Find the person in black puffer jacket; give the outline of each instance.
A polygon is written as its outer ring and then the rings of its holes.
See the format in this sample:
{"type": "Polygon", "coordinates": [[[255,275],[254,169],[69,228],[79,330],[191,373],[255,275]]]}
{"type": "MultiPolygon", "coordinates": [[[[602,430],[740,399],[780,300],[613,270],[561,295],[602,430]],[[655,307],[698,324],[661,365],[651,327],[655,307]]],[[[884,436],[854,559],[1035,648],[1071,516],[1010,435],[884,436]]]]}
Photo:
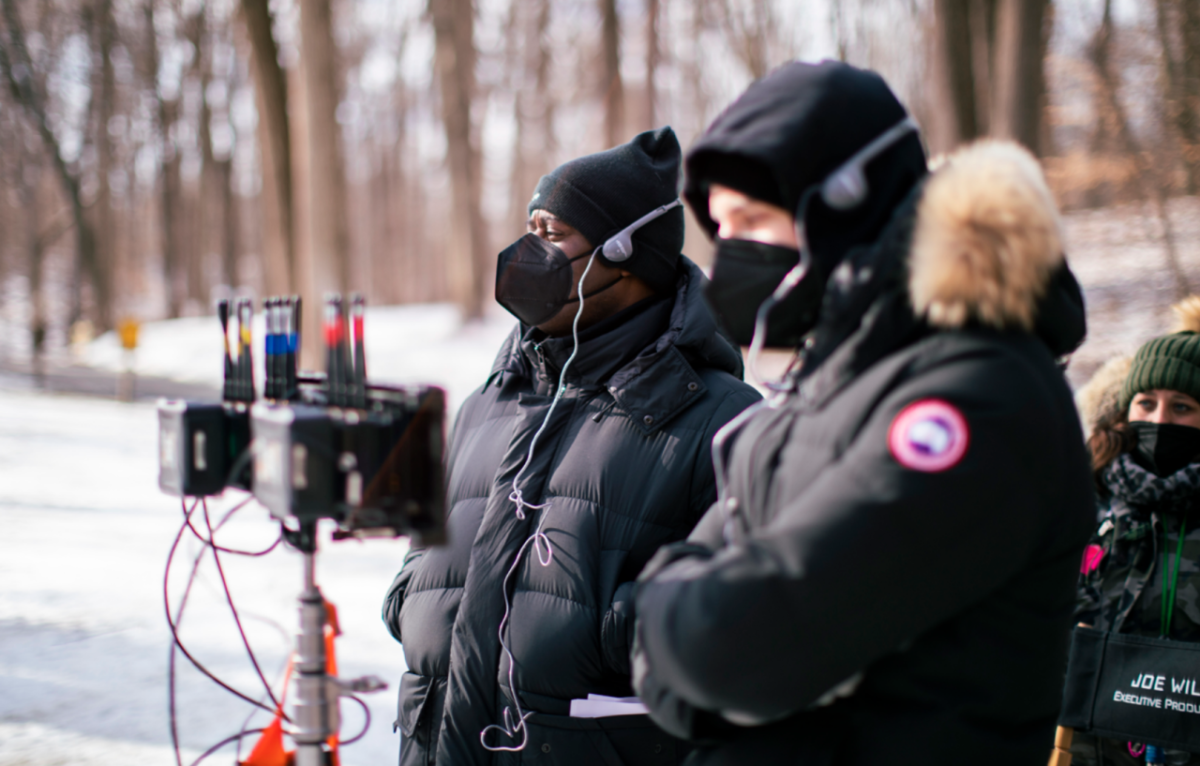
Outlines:
{"type": "Polygon", "coordinates": [[[1013,143],[985,142],[964,148],[929,176],[914,125],[880,76],[836,62],[787,64],[755,83],[718,118],[688,154],[686,199],[717,241],[711,297],[731,328],[751,329],[764,294],[752,285],[794,284],[757,334],[775,346],[792,336],[802,349],[781,393],[723,433],[717,448],[720,497],[687,541],[662,549],[640,577],[636,594],[635,687],[660,726],[699,745],[687,764],[890,766],[962,763],[1011,766],[1044,764],[1053,744],[1079,561],[1093,523],[1093,491],[1079,421],[1057,359],[1081,343],[1085,327],[1081,293],[1064,260],[1059,217],[1036,159],[1013,143]]]}
{"type": "Polygon", "coordinates": [[[530,204],[530,234],[501,255],[496,297],[523,320],[504,344],[484,385],[468,398],[457,417],[448,454],[448,547],[411,550],[386,597],[382,615],[393,636],[403,644],[408,669],[400,683],[401,764],[677,764],[687,749],[641,714],[596,718],[570,717],[570,702],[593,694],[632,698],[629,659],[633,579],[660,545],[683,539],[715,498],[710,443],[718,428],[761,397],[742,381],[741,351],[722,335],[702,296],[707,277],[680,253],[683,237],[682,209],[670,209],[634,232],[629,260],[612,262],[591,252],[625,226],[675,201],[681,153],[673,132],[668,128],[641,134],[628,144],[567,163],[542,179],[530,204]],[[588,263],[576,358],[572,322],[579,310],[572,297],[588,263]],[[571,293],[541,295],[557,278],[571,293]]]}

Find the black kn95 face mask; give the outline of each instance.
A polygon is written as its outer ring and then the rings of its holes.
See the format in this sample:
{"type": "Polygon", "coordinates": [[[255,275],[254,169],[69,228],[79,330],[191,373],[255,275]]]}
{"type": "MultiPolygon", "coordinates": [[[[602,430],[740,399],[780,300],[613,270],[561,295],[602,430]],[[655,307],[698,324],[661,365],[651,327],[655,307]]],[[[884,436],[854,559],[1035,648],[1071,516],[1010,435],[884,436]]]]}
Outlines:
{"type": "MultiPolygon", "coordinates": [[[[535,326],[550,320],[569,304],[578,302],[579,298],[569,298],[573,284],[572,262],[588,257],[590,252],[571,258],[562,249],[533,233],[528,233],[501,252],[498,258],[495,294],[496,301],[526,325],[535,326]]],[[[583,297],[589,298],[615,285],[622,277],[618,278],[583,297]]]]}
{"type": "MultiPolygon", "coordinates": [[[[740,345],[747,346],[752,342],[758,310],[800,260],[800,252],[794,248],[748,240],[723,238],[717,240],[711,280],[705,290],[705,298],[732,339],[740,345]]],[[[798,284],[768,313],[767,330],[763,346],[774,348],[796,348],[816,322],[823,293],[823,285],[819,271],[813,263],[798,284]]]]}

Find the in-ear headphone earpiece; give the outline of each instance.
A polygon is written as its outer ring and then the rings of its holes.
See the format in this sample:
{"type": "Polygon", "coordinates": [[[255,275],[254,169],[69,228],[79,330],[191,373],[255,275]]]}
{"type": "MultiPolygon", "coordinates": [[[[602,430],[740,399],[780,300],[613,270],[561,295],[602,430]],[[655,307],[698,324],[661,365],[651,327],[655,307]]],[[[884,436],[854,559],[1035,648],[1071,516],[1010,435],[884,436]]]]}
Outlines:
{"type": "Polygon", "coordinates": [[[866,199],[868,192],[868,185],[861,166],[855,165],[836,172],[827,178],[821,188],[821,197],[825,204],[836,210],[848,210],[858,206],[866,199]]]}
{"type": "Polygon", "coordinates": [[[842,211],[849,210],[861,204],[867,197],[869,190],[865,174],[865,165],[909,133],[917,131],[919,127],[911,117],[906,117],[856,153],[829,175],[821,185],[821,197],[824,203],[832,209],[842,211]]]}
{"type": "Polygon", "coordinates": [[[682,204],[678,198],[669,203],[659,207],[638,219],[605,241],[602,247],[601,254],[610,261],[619,263],[627,260],[633,255],[632,235],[640,228],[682,204]]]}

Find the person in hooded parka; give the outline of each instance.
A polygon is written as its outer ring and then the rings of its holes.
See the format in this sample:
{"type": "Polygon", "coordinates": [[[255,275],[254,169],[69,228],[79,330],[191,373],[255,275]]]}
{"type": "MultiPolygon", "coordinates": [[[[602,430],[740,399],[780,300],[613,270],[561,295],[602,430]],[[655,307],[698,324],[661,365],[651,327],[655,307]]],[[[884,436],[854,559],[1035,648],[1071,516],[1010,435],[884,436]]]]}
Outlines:
{"type": "Polygon", "coordinates": [[[1016,145],[991,141],[965,147],[929,175],[916,126],[879,75],[840,63],[788,63],[755,83],[717,118],[688,154],[685,196],[717,244],[709,297],[740,343],[756,333],[766,346],[800,346],[798,360],[777,394],[717,437],[719,499],[686,542],[664,547],[641,574],[636,594],[635,688],[660,726],[699,745],[688,764],[1043,765],[1053,745],[1080,556],[1094,522],[1093,492],[1078,418],[1058,360],[1081,343],[1085,327],[1081,293],[1064,260],[1060,219],[1036,160],[1016,145]]]}
{"type": "Polygon", "coordinates": [[[708,279],[683,255],[683,211],[677,199],[681,149],[670,127],[640,134],[627,144],[565,163],[541,179],[529,204],[528,234],[499,254],[495,298],[521,320],[499,351],[487,381],[462,404],[448,447],[448,547],[411,550],[384,601],[383,620],[403,647],[408,669],[400,681],[401,764],[676,764],[687,750],[629,703],[616,703],[617,716],[571,717],[571,702],[593,695],[633,698],[630,679],[631,601],[634,578],[660,545],[684,539],[715,497],[710,444],[717,429],[761,397],[743,381],[741,351],[721,333],[701,294],[708,279]]]}
{"type": "MultiPolygon", "coordinates": [[[[1193,644],[1200,642],[1200,296],[1194,295],[1172,307],[1180,320],[1174,332],[1145,342],[1133,357],[1119,357],[1107,362],[1077,394],[1076,401],[1088,431],[1098,502],[1094,533],[1081,562],[1075,618],[1078,622],[1111,633],[1166,639],[1193,644]]],[[[1070,748],[1075,766],[1131,766],[1148,761],[1144,743],[1076,731],[1070,748]]],[[[1193,762],[1196,754],[1168,747],[1164,755],[1169,764],[1193,762]]]]}

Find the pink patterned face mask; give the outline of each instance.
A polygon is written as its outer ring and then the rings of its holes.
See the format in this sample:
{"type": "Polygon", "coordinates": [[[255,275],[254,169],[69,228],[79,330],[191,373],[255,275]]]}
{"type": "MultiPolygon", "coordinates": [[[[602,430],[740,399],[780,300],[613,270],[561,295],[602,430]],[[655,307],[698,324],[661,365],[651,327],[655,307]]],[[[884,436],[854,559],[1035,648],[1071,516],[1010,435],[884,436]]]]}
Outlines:
{"type": "Polygon", "coordinates": [[[1085,575],[1095,571],[1099,566],[1106,553],[1102,547],[1096,544],[1086,546],[1081,564],[1081,573],[1085,575]]]}

